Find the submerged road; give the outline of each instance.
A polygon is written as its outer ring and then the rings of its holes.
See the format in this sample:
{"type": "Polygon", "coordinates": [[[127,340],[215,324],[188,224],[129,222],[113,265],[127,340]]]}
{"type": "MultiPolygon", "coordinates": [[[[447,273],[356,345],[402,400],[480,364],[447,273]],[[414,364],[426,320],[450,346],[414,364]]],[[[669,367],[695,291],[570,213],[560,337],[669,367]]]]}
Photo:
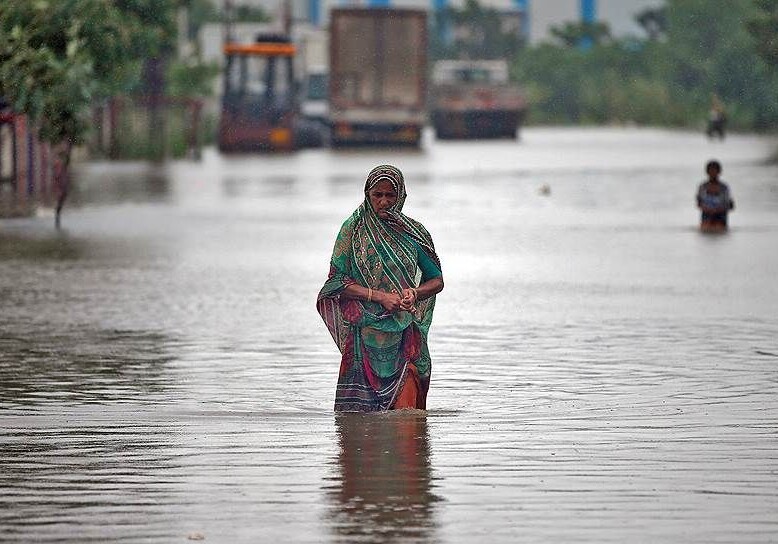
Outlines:
{"type": "Polygon", "coordinates": [[[291,155],[224,157],[208,150],[202,162],[173,162],[163,165],[91,163],[78,169],[79,189],[64,214],[64,233],[54,233],[51,216],[0,222],[0,534],[2,542],[354,542],[700,542],[776,542],[778,534],[778,167],[765,164],[776,142],[743,134],[712,144],[696,133],[647,129],[565,129],[527,128],[520,142],[426,142],[423,151],[306,151],[291,155]],[[427,412],[336,416],[331,413],[339,356],[314,307],[337,230],[360,201],[365,173],[384,161],[403,169],[409,190],[405,213],[423,222],[434,235],[446,281],[429,338],[434,366],[427,412]],[[736,202],[728,235],[700,235],[694,195],[707,159],[719,158],[736,202]]]}

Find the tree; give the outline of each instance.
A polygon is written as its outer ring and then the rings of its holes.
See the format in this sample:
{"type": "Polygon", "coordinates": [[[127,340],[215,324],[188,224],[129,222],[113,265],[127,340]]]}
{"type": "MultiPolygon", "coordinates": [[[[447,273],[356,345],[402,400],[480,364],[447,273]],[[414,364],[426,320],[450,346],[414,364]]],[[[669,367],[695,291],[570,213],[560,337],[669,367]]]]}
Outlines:
{"type": "Polygon", "coordinates": [[[515,29],[511,24],[511,20],[495,9],[482,7],[477,0],[467,0],[462,10],[450,7],[437,13],[435,20],[436,32],[433,33],[432,46],[432,57],[437,58],[459,58],[482,59],[514,58],[522,45],[517,18],[515,29]],[[441,38],[448,34],[452,38],[448,40],[441,38]]]}
{"type": "Polygon", "coordinates": [[[157,55],[172,43],[175,30],[175,0],[31,0],[6,3],[0,9],[0,95],[7,100],[15,111],[26,114],[38,128],[41,139],[52,144],[55,154],[55,183],[57,187],[56,224],[59,228],[61,212],[68,194],[69,165],[73,146],[81,143],[88,129],[87,115],[94,96],[109,94],[125,85],[135,75],[142,59],[157,55]]]}
{"type": "Polygon", "coordinates": [[[566,47],[577,47],[583,44],[596,45],[601,45],[611,40],[611,35],[609,26],[605,23],[599,22],[586,22],[576,23],[568,22],[561,26],[555,26],[550,29],[551,34],[566,47]]]}
{"type": "Polygon", "coordinates": [[[728,118],[750,128],[764,129],[776,123],[775,94],[775,79],[770,75],[766,65],[754,50],[753,39],[745,25],[759,13],[753,1],[709,0],[669,0],[667,4],[668,29],[665,70],[657,75],[666,79],[673,96],[687,103],[690,111],[701,119],[710,108],[712,95],[717,95],[727,107],[728,118]]]}
{"type": "Polygon", "coordinates": [[[576,47],[585,33],[582,28],[571,26],[556,33],[562,43],[557,46],[546,44],[522,50],[513,66],[512,75],[527,88],[531,116],[543,122],[612,122],[631,121],[648,124],[696,126],[706,117],[714,94],[726,105],[728,121],[732,127],[749,130],[770,128],[778,125],[778,108],[774,97],[778,94],[778,75],[765,61],[778,66],[778,0],[667,0],[660,13],[644,17],[644,27],[655,24],[662,29],[659,39],[631,40],[603,40],[585,51],[576,47]],[[761,57],[755,51],[754,36],[756,36],[761,57]]]}
{"type": "Polygon", "coordinates": [[[188,15],[188,39],[195,40],[200,29],[207,23],[225,22],[229,18],[233,22],[250,22],[261,23],[272,22],[272,17],[260,6],[239,5],[231,8],[230,13],[226,13],[221,8],[223,0],[181,0],[181,5],[186,7],[188,15]]]}
{"type": "Polygon", "coordinates": [[[751,34],[757,41],[756,47],[757,51],[766,63],[774,67],[778,67],[778,0],[755,0],[755,4],[758,10],[754,17],[747,22],[747,28],[751,34]]]}
{"type": "Polygon", "coordinates": [[[657,40],[666,34],[667,30],[667,21],[666,6],[656,8],[647,8],[636,15],[635,20],[643,29],[650,40],[657,40]]]}

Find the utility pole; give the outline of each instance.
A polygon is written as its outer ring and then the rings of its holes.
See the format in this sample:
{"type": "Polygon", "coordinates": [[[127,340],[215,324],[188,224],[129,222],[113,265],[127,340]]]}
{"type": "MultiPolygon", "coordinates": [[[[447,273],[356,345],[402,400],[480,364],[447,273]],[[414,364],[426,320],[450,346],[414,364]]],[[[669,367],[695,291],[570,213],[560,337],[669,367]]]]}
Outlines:
{"type": "Polygon", "coordinates": [[[232,24],[233,26],[233,20],[234,8],[232,0],[224,0],[223,17],[223,44],[225,45],[234,41],[232,24]]]}
{"type": "Polygon", "coordinates": [[[282,6],[282,19],[283,33],[287,36],[291,36],[292,24],[292,9],[290,4],[290,0],[284,0],[282,6]]]}
{"type": "Polygon", "coordinates": [[[308,0],[308,9],[309,21],[312,25],[316,27],[320,26],[321,22],[320,0],[308,0]]]}
{"type": "MultiPolygon", "coordinates": [[[[580,17],[581,23],[584,28],[591,29],[597,21],[597,4],[596,0],[580,0],[580,17]]],[[[587,35],[581,40],[580,47],[581,49],[586,50],[590,49],[593,44],[591,36],[587,35]]]]}
{"type": "Polygon", "coordinates": [[[521,20],[521,25],[520,32],[524,44],[529,44],[530,38],[530,0],[514,0],[515,5],[520,14],[521,20]]]}

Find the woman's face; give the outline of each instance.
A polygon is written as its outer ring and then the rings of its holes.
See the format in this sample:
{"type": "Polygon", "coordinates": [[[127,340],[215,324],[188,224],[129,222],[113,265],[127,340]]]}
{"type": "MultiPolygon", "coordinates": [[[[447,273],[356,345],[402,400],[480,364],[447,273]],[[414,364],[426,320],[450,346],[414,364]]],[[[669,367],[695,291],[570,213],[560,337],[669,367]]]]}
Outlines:
{"type": "Polygon", "coordinates": [[[718,166],[714,165],[711,165],[706,168],[706,172],[710,179],[718,179],[719,176],[721,172],[721,170],[718,166]]]}
{"type": "Polygon", "coordinates": [[[387,218],[387,212],[397,201],[398,196],[392,185],[389,181],[381,181],[368,191],[368,195],[370,203],[375,213],[381,218],[387,218]]]}

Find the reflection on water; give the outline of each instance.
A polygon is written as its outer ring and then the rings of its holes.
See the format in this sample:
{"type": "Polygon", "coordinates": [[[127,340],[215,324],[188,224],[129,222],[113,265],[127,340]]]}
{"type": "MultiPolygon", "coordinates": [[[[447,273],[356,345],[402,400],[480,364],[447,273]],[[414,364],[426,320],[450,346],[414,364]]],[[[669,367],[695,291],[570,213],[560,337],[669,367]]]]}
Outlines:
{"type": "Polygon", "coordinates": [[[516,542],[778,542],[778,382],[776,378],[778,283],[778,166],[763,163],[775,144],[764,138],[737,134],[715,147],[695,132],[612,129],[527,129],[521,142],[427,142],[423,153],[305,151],[294,155],[223,157],[210,150],[202,163],[81,165],[81,189],[65,211],[63,235],[53,231],[51,216],[0,223],[0,541],[175,542],[202,533],[208,542],[516,542]],[[395,162],[405,173],[409,195],[405,210],[430,228],[444,265],[447,287],[439,301],[429,343],[435,363],[427,413],[332,416],[332,401],[340,356],[314,308],[339,225],[360,204],[365,173],[382,162],[395,162]],[[712,153],[722,162],[737,203],[728,236],[707,237],[698,233],[694,193],[712,153]]]}
{"type": "MultiPolygon", "coordinates": [[[[2,473],[0,477],[0,539],[4,542],[71,542],[146,541],[156,539],[168,543],[182,531],[161,506],[176,492],[178,462],[174,450],[180,428],[134,415],[132,409],[62,409],[58,414],[34,415],[11,419],[0,437],[0,451],[2,455],[2,473]]],[[[54,392],[48,402],[56,402],[58,395],[54,392]]]]}
{"type": "MultiPolygon", "coordinates": [[[[67,207],[83,205],[106,204],[126,204],[132,202],[159,202],[168,200],[170,196],[170,176],[165,165],[140,162],[100,162],[89,164],[89,175],[99,178],[99,184],[94,185],[79,183],[74,184],[68,202],[67,207]]],[[[81,178],[85,177],[78,165],[74,174],[81,178]]]]}
{"type": "Polygon", "coordinates": [[[435,529],[435,504],[441,499],[433,493],[430,442],[425,411],[404,410],[385,414],[338,414],[335,419],[339,450],[337,456],[337,474],[332,485],[326,487],[330,505],[330,521],[337,535],[345,542],[404,542],[433,540],[435,529]]]}
{"type": "Polygon", "coordinates": [[[43,236],[35,236],[6,233],[0,232],[0,261],[14,259],[28,259],[41,261],[52,260],[73,260],[82,256],[84,252],[83,244],[78,240],[70,238],[65,234],[57,233],[53,235],[48,228],[43,236]]]}
{"type": "Polygon", "coordinates": [[[131,331],[78,329],[53,333],[38,331],[22,336],[5,331],[0,320],[0,408],[30,406],[55,401],[65,403],[98,403],[123,402],[165,392],[165,366],[174,359],[168,352],[169,339],[162,334],[131,331]]]}

